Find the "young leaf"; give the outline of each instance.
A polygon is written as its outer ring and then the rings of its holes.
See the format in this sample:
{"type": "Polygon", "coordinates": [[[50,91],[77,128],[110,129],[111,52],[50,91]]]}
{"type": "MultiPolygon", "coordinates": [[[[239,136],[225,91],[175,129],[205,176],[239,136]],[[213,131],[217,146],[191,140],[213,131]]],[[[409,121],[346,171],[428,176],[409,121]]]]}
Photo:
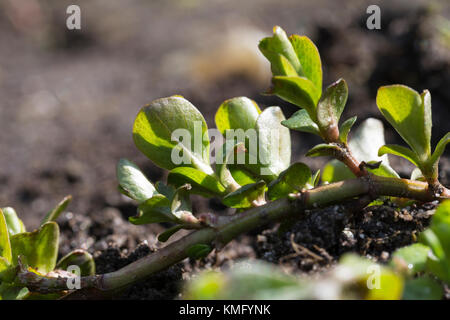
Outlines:
{"type": "Polygon", "coordinates": [[[176,222],[177,218],[173,215],[170,207],[171,205],[170,201],[163,195],[156,194],[151,198],[140,204],[138,208],[138,212],[137,216],[129,217],[129,221],[134,224],[138,225],[154,223],[167,222],[176,222]]]}
{"type": "Polygon", "coordinates": [[[183,226],[181,225],[177,225],[175,226],[170,228],[158,235],[158,241],[163,242],[164,242],[168,241],[171,236],[183,228],[183,226]]]}
{"type": "Polygon", "coordinates": [[[279,97],[284,100],[307,110],[312,120],[316,119],[315,109],[320,97],[321,93],[310,80],[302,77],[284,76],[274,76],[272,79],[273,86],[268,93],[277,95],[279,97]]]}
{"type": "Polygon", "coordinates": [[[259,42],[259,49],[270,62],[273,75],[283,75],[292,74],[293,70],[298,75],[303,76],[304,74],[300,62],[291,42],[288,38],[285,32],[281,27],[275,26],[273,29],[274,36],[265,38],[259,42]]]}
{"type": "Polygon", "coordinates": [[[192,210],[192,206],[190,201],[189,194],[191,187],[189,183],[178,188],[177,189],[171,201],[171,210],[174,215],[178,218],[180,219],[183,214],[187,213],[191,214],[192,210]]]}
{"type": "Polygon", "coordinates": [[[305,187],[307,183],[311,182],[312,174],[311,176],[311,171],[308,166],[303,163],[298,162],[293,164],[287,169],[281,173],[277,179],[271,182],[268,186],[268,197],[271,201],[288,196],[288,194],[294,192],[299,191],[305,187]]]}
{"type": "MultiPolygon", "coordinates": [[[[236,158],[239,153],[245,152],[245,146],[243,142],[235,144],[234,141],[226,141],[223,146],[222,151],[222,157],[223,159],[221,164],[217,164],[216,169],[219,175],[219,179],[222,184],[227,190],[231,192],[236,190],[241,187],[236,181],[233,176],[229,168],[228,169],[228,164],[235,164],[238,162],[236,158]]],[[[245,162],[245,154],[243,159],[245,162]]]]}
{"type": "Polygon", "coordinates": [[[341,152],[341,148],[339,146],[332,144],[319,144],[310,149],[306,154],[306,156],[312,157],[325,156],[333,156],[340,152],[341,152]]]}
{"type": "Polygon", "coordinates": [[[433,216],[431,224],[429,229],[433,231],[439,240],[442,245],[443,249],[448,261],[450,262],[450,201],[448,200],[440,204],[433,216]]]}
{"type": "Polygon", "coordinates": [[[396,155],[402,157],[406,159],[418,167],[420,166],[420,161],[415,153],[409,149],[405,147],[397,145],[383,145],[378,151],[378,155],[381,156],[387,154],[391,154],[396,155]]]}
{"type": "Polygon", "coordinates": [[[406,86],[401,85],[382,86],[378,91],[376,101],[378,107],[384,116],[388,121],[396,130],[422,161],[426,159],[430,156],[430,145],[432,120],[431,119],[431,98],[430,93],[426,90],[421,94],[406,86]]]}
{"type": "Polygon", "coordinates": [[[444,153],[446,146],[450,141],[450,132],[448,132],[438,143],[433,154],[431,158],[431,163],[434,164],[438,162],[441,155],[444,153]]]}
{"type": "Polygon", "coordinates": [[[350,179],[355,178],[355,176],[347,166],[338,160],[334,159],[327,163],[323,169],[322,177],[321,178],[323,182],[333,183],[336,182],[350,179]]]}
{"type": "Polygon", "coordinates": [[[39,229],[32,232],[19,233],[11,237],[12,260],[13,265],[17,265],[19,255],[23,258],[22,262],[41,273],[45,274],[51,271],[55,268],[58,251],[59,231],[59,227],[54,221],[50,221],[41,226],[39,229]]]}
{"type": "Polygon", "coordinates": [[[411,180],[425,181],[425,178],[422,173],[420,169],[418,168],[416,168],[412,171],[410,179],[411,180]]]}
{"type": "Polygon", "coordinates": [[[258,202],[264,200],[263,196],[265,191],[266,185],[265,181],[260,181],[253,184],[246,185],[235,191],[226,195],[222,200],[225,205],[229,207],[236,208],[248,208],[252,206],[256,200],[258,202]]]}
{"type": "Polygon", "coordinates": [[[438,300],[442,299],[443,295],[443,287],[432,278],[428,276],[421,276],[423,277],[412,279],[408,279],[406,280],[402,298],[404,300],[438,300]]]}
{"type": "Polygon", "coordinates": [[[327,138],[331,138],[333,140],[338,140],[338,125],[340,117],[344,109],[345,105],[347,101],[348,93],[348,89],[347,84],[344,79],[340,79],[328,87],[318,103],[317,108],[317,118],[319,127],[322,129],[327,138]],[[330,136],[334,134],[337,136],[330,136]]]}
{"type": "Polygon", "coordinates": [[[246,97],[238,97],[224,101],[216,113],[215,118],[215,122],[218,130],[225,136],[228,129],[242,129],[245,131],[254,128],[257,119],[261,111],[255,101],[252,100],[246,97]]]}
{"type": "Polygon", "coordinates": [[[167,185],[160,181],[158,181],[157,183],[156,181],[155,187],[158,193],[162,194],[163,195],[170,200],[174,197],[176,190],[173,186],[167,185]]]}
{"type": "Polygon", "coordinates": [[[290,133],[288,129],[280,124],[285,118],[280,108],[278,107],[268,107],[260,114],[256,122],[255,128],[258,134],[259,162],[261,168],[259,174],[262,176],[268,176],[277,175],[289,167],[291,156],[291,146],[290,133]]]}
{"type": "Polygon", "coordinates": [[[317,48],[311,40],[305,36],[293,35],[289,37],[289,38],[300,62],[301,67],[302,65],[303,76],[310,80],[315,86],[317,90],[321,93],[322,87],[322,69],[320,56],[319,52],[317,48]]]}
{"type": "Polygon", "coordinates": [[[56,221],[56,220],[59,216],[67,207],[72,200],[72,196],[70,195],[68,196],[67,196],[59,203],[57,205],[54,209],[48,212],[40,224],[41,226],[50,221],[56,221]]]}
{"type": "Polygon", "coordinates": [[[420,243],[414,243],[416,244],[409,245],[396,250],[393,254],[391,262],[391,265],[395,267],[401,271],[406,271],[409,275],[413,275],[419,272],[424,271],[426,267],[426,263],[428,255],[430,248],[420,243]]]}
{"type": "Polygon", "coordinates": [[[209,164],[209,138],[207,132],[207,125],[201,113],[187,100],[179,96],[172,96],[172,97],[157,99],[141,109],[135,121],[133,129],[133,137],[137,148],[156,164],[161,167],[169,170],[181,166],[190,166],[209,174],[213,173],[212,169],[209,164]]]}
{"type": "Polygon", "coordinates": [[[370,161],[366,163],[370,165],[379,164],[379,166],[375,168],[371,168],[368,166],[366,166],[367,171],[368,171],[378,176],[391,177],[396,178],[400,178],[400,177],[396,171],[391,167],[387,164],[382,162],[380,164],[379,161],[370,161]]]}
{"type": "Polygon", "coordinates": [[[7,262],[11,262],[12,258],[11,246],[10,241],[8,230],[4,214],[1,208],[0,210],[0,257],[3,257],[7,262]]]}
{"type": "Polygon", "coordinates": [[[355,122],[356,122],[357,118],[358,117],[354,116],[344,121],[341,125],[339,131],[339,140],[344,143],[347,143],[348,137],[348,135],[351,129],[355,122]]]}
{"type": "Polygon", "coordinates": [[[318,186],[320,181],[321,170],[319,168],[312,176],[309,182],[309,186],[307,186],[308,189],[313,188],[318,186]]]}
{"type": "Polygon", "coordinates": [[[225,193],[225,189],[219,181],[215,176],[208,175],[201,171],[194,168],[188,167],[179,167],[170,171],[168,177],[168,183],[174,185],[175,187],[179,187],[187,183],[192,186],[191,193],[202,195],[206,197],[217,196],[221,196],[225,193]]]}
{"type": "Polygon", "coordinates": [[[9,236],[11,236],[18,233],[26,232],[26,230],[22,220],[19,219],[14,209],[10,207],[5,207],[7,208],[3,208],[3,212],[8,230],[9,236]]]}
{"type": "Polygon", "coordinates": [[[301,109],[293,114],[290,118],[281,122],[282,125],[292,130],[295,130],[315,134],[319,136],[321,135],[319,129],[317,125],[310,117],[308,113],[305,109],[301,109]]]}
{"type": "Polygon", "coordinates": [[[56,269],[67,270],[69,266],[75,265],[80,266],[81,276],[87,276],[95,274],[95,263],[93,258],[91,254],[84,250],[78,249],[70,252],[59,260],[56,266],[56,269]]]}
{"type": "Polygon", "coordinates": [[[152,197],[156,192],[155,188],[149,180],[145,176],[139,168],[132,162],[126,159],[120,159],[117,166],[117,175],[119,182],[120,187],[133,199],[140,203],[141,203],[152,197]]]}
{"type": "Polygon", "coordinates": [[[209,245],[205,244],[197,244],[190,246],[187,250],[187,256],[193,259],[200,259],[207,256],[212,250],[212,249],[209,245]]]}

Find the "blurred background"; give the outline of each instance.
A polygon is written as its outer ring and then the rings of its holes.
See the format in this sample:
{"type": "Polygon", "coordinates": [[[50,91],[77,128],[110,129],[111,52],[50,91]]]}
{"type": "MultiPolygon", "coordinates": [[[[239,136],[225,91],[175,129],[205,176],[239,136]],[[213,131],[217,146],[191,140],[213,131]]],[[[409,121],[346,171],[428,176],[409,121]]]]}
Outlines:
{"type": "MultiPolygon", "coordinates": [[[[261,95],[270,85],[269,66],[257,49],[258,40],[271,34],[273,25],[280,25],[289,33],[305,34],[317,44],[322,58],[325,86],[343,76],[349,84],[349,99],[344,116],[358,114],[358,123],[370,116],[381,118],[375,103],[376,90],[380,85],[402,83],[421,91],[427,89],[431,90],[434,117],[433,144],[448,131],[450,99],[450,2],[446,0],[406,0],[402,1],[264,0],[125,0],[119,1],[97,0],[0,0],[0,207],[13,206],[30,228],[36,227],[45,213],[68,193],[75,197],[69,209],[78,215],[102,219],[110,217],[117,223],[135,213],[135,206],[119,195],[116,185],[115,166],[120,157],[125,157],[137,163],[153,182],[165,178],[165,173],[139,153],[132,140],[132,127],[135,116],[142,106],[159,97],[180,94],[192,102],[204,115],[210,127],[214,127],[214,113],[224,99],[245,95],[257,101],[261,106],[280,105],[288,118],[297,108],[279,99],[261,95]],[[81,7],[81,30],[67,30],[66,25],[66,9],[72,3],[81,7]],[[381,30],[368,30],[366,9],[372,3],[381,7],[381,30]]],[[[305,161],[314,169],[320,168],[327,159],[305,159],[303,153],[319,141],[307,134],[293,133],[293,161],[305,161]]],[[[203,201],[197,199],[193,205],[197,212],[225,210],[217,200],[203,201]]],[[[404,176],[409,176],[412,169],[408,163],[391,157],[391,164],[404,176]]],[[[399,142],[398,136],[386,125],[386,140],[390,143],[399,142]]],[[[445,175],[449,166],[444,158],[441,174],[445,175]]]]}

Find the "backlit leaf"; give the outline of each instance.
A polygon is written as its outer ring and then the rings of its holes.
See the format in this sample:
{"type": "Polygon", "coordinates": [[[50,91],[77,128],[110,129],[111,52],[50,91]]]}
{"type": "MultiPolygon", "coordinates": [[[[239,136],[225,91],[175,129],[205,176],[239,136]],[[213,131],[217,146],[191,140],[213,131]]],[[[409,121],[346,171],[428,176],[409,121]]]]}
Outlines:
{"type": "Polygon", "coordinates": [[[432,120],[431,119],[431,98],[430,93],[426,90],[421,94],[406,86],[402,85],[392,85],[379,88],[376,100],[378,107],[384,116],[388,121],[396,130],[422,161],[426,159],[430,156],[430,145],[432,120]]]}
{"type": "Polygon", "coordinates": [[[256,102],[246,97],[238,97],[224,101],[216,113],[215,118],[215,122],[218,130],[225,136],[225,131],[229,129],[241,129],[246,130],[254,128],[256,123],[256,120],[261,112],[256,102]]]}
{"type": "Polygon", "coordinates": [[[169,200],[165,196],[157,194],[151,198],[140,204],[138,208],[138,212],[137,216],[129,217],[129,221],[134,224],[138,225],[154,223],[167,222],[176,222],[176,217],[172,213],[170,206],[171,204],[169,200]]]}
{"type": "Polygon", "coordinates": [[[32,268],[44,274],[45,274],[51,271],[55,268],[58,251],[59,231],[59,227],[54,221],[50,221],[41,226],[40,228],[32,232],[28,232],[17,234],[11,237],[11,244],[13,265],[17,265],[19,255],[23,258],[22,262],[32,268]]]}
{"type": "Polygon", "coordinates": [[[238,208],[247,208],[252,206],[255,201],[259,202],[264,200],[264,194],[266,186],[265,181],[260,181],[253,184],[246,185],[242,187],[237,190],[226,195],[222,200],[225,205],[229,207],[238,208]]]}
{"type": "Polygon", "coordinates": [[[207,125],[201,113],[187,100],[179,96],[172,96],[172,97],[157,99],[141,109],[135,121],[133,129],[133,137],[137,148],[156,164],[161,167],[169,170],[181,166],[191,166],[208,174],[212,174],[212,169],[209,164],[209,138],[207,132],[207,125]]]}
{"type": "Polygon", "coordinates": [[[125,190],[128,195],[133,199],[141,203],[150,198],[156,193],[156,190],[152,183],[148,180],[139,168],[132,162],[126,159],[120,159],[117,166],[117,175],[119,182],[120,187],[125,190]]]}
{"type": "Polygon", "coordinates": [[[281,122],[282,125],[290,129],[305,132],[312,133],[320,136],[320,132],[318,127],[316,123],[312,121],[308,113],[305,109],[301,109],[293,114],[290,118],[281,122]]]}
{"type": "Polygon", "coordinates": [[[202,195],[207,197],[214,196],[220,196],[225,193],[225,189],[216,177],[208,175],[201,171],[194,168],[188,167],[179,167],[170,171],[168,177],[168,183],[174,185],[175,187],[179,187],[187,183],[192,186],[191,193],[202,195]]]}
{"type": "Polygon", "coordinates": [[[298,162],[293,164],[287,169],[281,173],[277,179],[271,182],[268,186],[268,196],[269,200],[274,200],[288,196],[288,194],[294,192],[299,191],[305,187],[307,183],[311,182],[311,171],[308,166],[303,163],[298,162]]]}

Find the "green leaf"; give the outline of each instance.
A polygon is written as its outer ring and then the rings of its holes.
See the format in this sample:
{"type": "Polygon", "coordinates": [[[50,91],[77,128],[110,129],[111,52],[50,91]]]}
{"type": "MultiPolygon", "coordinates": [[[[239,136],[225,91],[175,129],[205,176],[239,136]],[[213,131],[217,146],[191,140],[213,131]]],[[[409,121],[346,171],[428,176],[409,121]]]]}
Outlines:
{"type": "Polygon", "coordinates": [[[378,91],[376,100],[378,107],[384,116],[416,154],[423,161],[429,157],[431,152],[430,144],[432,120],[431,119],[431,98],[430,93],[426,90],[421,94],[406,86],[401,85],[382,86],[378,91]]]}
{"type": "Polygon", "coordinates": [[[305,109],[301,109],[293,114],[290,118],[281,122],[282,125],[290,129],[314,134],[321,136],[319,129],[317,125],[310,117],[308,113],[305,109]]]}
{"type": "Polygon", "coordinates": [[[168,178],[168,183],[174,185],[175,187],[179,187],[187,183],[192,186],[191,193],[202,195],[206,197],[217,196],[222,196],[225,192],[225,188],[221,184],[218,179],[214,176],[209,175],[201,171],[194,168],[188,167],[179,167],[170,171],[168,178]]]}
{"type": "Polygon", "coordinates": [[[273,86],[268,93],[277,95],[279,97],[284,100],[307,110],[312,120],[316,119],[315,109],[320,97],[321,93],[314,85],[311,81],[303,77],[285,76],[276,76],[272,78],[273,86]]]}
{"type": "Polygon", "coordinates": [[[17,234],[11,237],[12,260],[13,265],[17,265],[19,255],[23,258],[22,262],[32,268],[44,274],[45,274],[51,271],[55,268],[58,252],[59,228],[55,221],[50,221],[41,226],[38,230],[17,234]]]}
{"type": "Polygon", "coordinates": [[[289,129],[281,125],[281,123],[285,118],[280,108],[278,107],[268,107],[258,117],[255,127],[258,138],[258,156],[260,172],[256,172],[264,179],[264,176],[272,176],[277,175],[289,167],[291,156],[291,142],[289,129]]]}
{"type": "Polygon", "coordinates": [[[320,93],[321,95],[322,85],[322,71],[321,60],[319,52],[317,48],[311,40],[305,36],[293,35],[289,37],[289,38],[296,53],[302,67],[303,75],[312,82],[320,93]]]}
{"type": "Polygon", "coordinates": [[[18,233],[26,232],[26,230],[22,220],[19,219],[14,209],[10,207],[7,207],[2,209],[8,230],[9,235],[11,236],[18,233]]]}
{"type": "Polygon", "coordinates": [[[274,26],[273,31],[274,35],[271,37],[265,38],[259,42],[259,49],[270,62],[273,75],[290,75],[294,72],[300,76],[304,75],[300,62],[291,42],[288,38],[284,30],[278,26],[274,26]]]}
{"type": "Polygon", "coordinates": [[[193,259],[200,259],[207,256],[212,250],[212,249],[209,245],[205,244],[197,244],[190,246],[187,250],[187,256],[193,259]]]}
{"type": "Polygon", "coordinates": [[[167,185],[160,181],[158,181],[157,183],[156,181],[155,187],[158,193],[159,193],[165,196],[170,200],[174,197],[176,190],[173,186],[167,185]]]}
{"type": "Polygon", "coordinates": [[[192,206],[190,200],[189,193],[192,187],[188,184],[178,187],[171,201],[171,210],[174,215],[179,219],[180,219],[183,214],[186,213],[192,214],[192,206]]]}
{"type": "Polygon", "coordinates": [[[67,270],[69,266],[75,265],[80,266],[81,276],[87,276],[95,274],[95,263],[93,258],[91,254],[84,250],[78,249],[70,252],[59,260],[56,266],[56,269],[67,270]]]}
{"type": "Polygon", "coordinates": [[[170,206],[171,206],[169,199],[162,195],[156,194],[151,198],[140,204],[138,208],[138,212],[137,216],[129,217],[129,221],[134,224],[138,225],[154,223],[167,222],[176,222],[176,217],[172,213],[170,206]]]}
{"type": "Polygon", "coordinates": [[[4,276],[3,272],[9,268],[10,264],[10,263],[5,257],[1,256],[0,257],[0,282],[4,281],[4,276]]]}
{"type": "Polygon", "coordinates": [[[133,199],[141,203],[152,197],[156,192],[156,190],[152,183],[148,180],[136,164],[126,159],[120,159],[117,166],[117,175],[119,182],[120,187],[133,199]]]}
{"type": "MultiPolygon", "coordinates": [[[[379,166],[378,168],[374,168],[366,167],[367,171],[368,171],[378,176],[390,177],[397,178],[401,178],[398,174],[393,168],[386,164],[382,162],[379,166]]],[[[369,161],[368,164],[374,164],[379,163],[378,161],[369,161]]]]}
{"type": "Polygon", "coordinates": [[[298,162],[293,164],[287,169],[281,173],[277,179],[271,182],[268,186],[268,198],[272,201],[280,198],[287,197],[289,193],[297,192],[303,189],[310,182],[312,177],[310,168],[303,163],[298,162]]]}
{"type": "Polygon", "coordinates": [[[419,161],[420,161],[415,153],[409,149],[405,147],[397,145],[383,145],[378,151],[378,155],[381,156],[385,154],[391,154],[399,156],[405,158],[416,166],[420,167],[419,161]]]}
{"type": "Polygon", "coordinates": [[[41,222],[41,226],[48,222],[52,221],[56,221],[56,220],[60,215],[67,207],[72,200],[72,196],[68,195],[59,203],[57,205],[53,210],[49,211],[41,222]]]}
{"type": "Polygon", "coordinates": [[[416,168],[412,171],[410,179],[411,180],[425,181],[425,178],[422,173],[420,169],[418,168],[416,168]]]}
{"type": "Polygon", "coordinates": [[[168,170],[181,166],[191,166],[208,174],[212,174],[212,169],[209,164],[209,138],[207,132],[207,125],[201,113],[187,100],[179,96],[172,96],[172,97],[157,99],[141,109],[135,121],[133,129],[133,138],[138,149],[157,165],[168,170]]]}
{"type": "Polygon", "coordinates": [[[312,157],[325,156],[335,156],[337,152],[338,153],[341,152],[341,148],[339,146],[332,144],[319,144],[310,149],[306,154],[306,156],[312,157]]]}
{"type": "Polygon", "coordinates": [[[350,179],[355,178],[355,176],[346,165],[339,161],[335,159],[334,159],[327,163],[323,169],[322,177],[321,178],[323,182],[333,183],[336,182],[350,179]]]}
{"type": "Polygon", "coordinates": [[[237,184],[241,186],[257,182],[259,180],[257,175],[256,174],[249,171],[245,166],[241,165],[228,165],[228,168],[233,177],[237,184]]]}
{"type": "Polygon", "coordinates": [[[1,208],[0,211],[0,257],[3,257],[7,262],[11,262],[12,260],[12,255],[11,248],[10,239],[6,222],[4,214],[1,208]]]}
{"type": "Polygon", "coordinates": [[[367,163],[370,161],[381,161],[387,165],[389,164],[387,156],[379,156],[378,153],[379,148],[385,144],[383,123],[379,120],[374,118],[368,118],[362,122],[354,132],[348,144],[350,149],[352,152],[354,157],[359,161],[364,161],[367,163]]]}
{"type": "Polygon", "coordinates": [[[430,251],[429,247],[420,243],[416,243],[411,245],[400,248],[395,251],[392,256],[391,265],[398,268],[398,270],[403,271],[410,275],[413,275],[417,273],[425,271],[427,258],[430,251]]]}
{"type": "Polygon", "coordinates": [[[216,113],[215,118],[215,122],[218,130],[225,136],[228,129],[242,129],[245,131],[254,128],[257,119],[261,111],[255,101],[252,100],[246,97],[237,97],[225,101],[221,105],[216,113]]]}
{"type": "Polygon", "coordinates": [[[248,208],[252,206],[255,200],[256,202],[264,201],[264,195],[266,184],[263,180],[253,184],[246,185],[233,192],[230,193],[225,196],[222,201],[226,206],[236,208],[248,208]]]}
{"type": "Polygon", "coordinates": [[[439,161],[439,159],[444,152],[447,144],[450,142],[450,132],[448,132],[438,143],[433,154],[431,158],[431,163],[434,164],[439,161]]]}
{"type": "Polygon", "coordinates": [[[347,143],[348,137],[348,135],[351,129],[355,122],[356,122],[357,118],[358,117],[354,116],[344,121],[341,125],[339,131],[339,140],[344,143],[347,143]]]}
{"type": "Polygon", "coordinates": [[[170,228],[158,235],[158,241],[163,242],[164,242],[168,241],[171,236],[183,228],[183,226],[181,225],[177,225],[175,226],[170,228]]]}
{"type": "Polygon", "coordinates": [[[222,158],[221,163],[216,163],[216,170],[218,173],[220,181],[225,188],[229,191],[234,191],[241,186],[237,183],[228,167],[228,164],[236,164],[241,162],[245,162],[245,154],[241,154],[246,151],[245,149],[245,144],[242,142],[237,143],[228,140],[223,144],[222,149],[222,158]],[[241,159],[237,159],[238,155],[243,156],[241,159]]]}
{"type": "Polygon", "coordinates": [[[321,170],[319,168],[312,176],[309,183],[311,185],[306,187],[308,188],[313,188],[318,186],[320,181],[321,170]]]}
{"type": "Polygon", "coordinates": [[[447,200],[440,204],[433,216],[432,221],[430,226],[430,230],[432,230],[439,240],[442,246],[447,260],[450,262],[450,201],[447,200]]]}
{"type": "Polygon", "coordinates": [[[21,300],[26,299],[29,293],[28,289],[24,287],[4,282],[3,282],[1,283],[0,284],[0,300],[21,300]]]}
{"type": "Polygon", "coordinates": [[[442,299],[444,293],[442,286],[430,277],[426,276],[418,278],[406,280],[402,300],[438,300],[442,299]]]}
{"type": "Polygon", "coordinates": [[[344,79],[339,79],[328,87],[318,103],[317,108],[317,115],[318,125],[326,132],[334,130],[337,132],[339,120],[342,113],[345,107],[347,101],[348,93],[348,88],[347,84],[344,79]]]}

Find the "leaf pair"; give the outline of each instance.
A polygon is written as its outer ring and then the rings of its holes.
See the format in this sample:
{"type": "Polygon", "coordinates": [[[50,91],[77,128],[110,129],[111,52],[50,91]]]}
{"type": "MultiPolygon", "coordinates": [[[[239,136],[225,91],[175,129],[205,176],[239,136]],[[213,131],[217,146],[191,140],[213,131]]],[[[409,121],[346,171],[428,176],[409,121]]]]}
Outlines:
{"type": "MultiPolygon", "coordinates": [[[[119,182],[119,189],[126,195],[135,200],[139,203],[137,215],[129,218],[129,221],[136,225],[165,222],[170,222],[178,224],[188,225],[197,222],[191,212],[192,211],[188,193],[191,189],[191,185],[183,185],[176,189],[171,186],[164,185],[163,183],[159,183],[155,186],[149,181],[138,167],[132,162],[126,159],[120,159],[117,168],[117,174],[119,182]]],[[[178,167],[173,170],[191,170],[191,167],[178,167]]]]}
{"type": "MultiPolygon", "coordinates": [[[[240,185],[244,185],[250,182],[254,183],[261,179],[268,181],[275,179],[279,174],[289,166],[291,155],[290,131],[279,123],[286,119],[279,107],[268,107],[262,112],[254,101],[244,97],[238,97],[225,101],[219,108],[215,117],[217,127],[226,139],[220,158],[222,162],[218,167],[220,172],[224,166],[228,169],[236,182],[240,185]],[[235,152],[238,147],[243,144],[240,148],[247,151],[239,155],[235,152]],[[236,154],[232,162],[229,157],[236,154]]],[[[226,172],[222,172],[222,183],[226,185],[230,183],[226,180],[226,172]]]]}
{"type": "Polygon", "coordinates": [[[82,276],[95,274],[95,266],[93,258],[89,253],[83,250],[78,250],[71,252],[64,257],[57,263],[58,248],[59,242],[59,227],[55,221],[72,199],[68,196],[46,215],[38,229],[31,232],[27,232],[22,222],[18,217],[14,209],[10,208],[0,209],[0,298],[13,299],[20,299],[29,297],[30,295],[27,289],[14,284],[14,279],[16,276],[19,259],[23,265],[37,272],[45,275],[57,268],[64,269],[71,265],[76,265],[80,267],[82,276]]]}
{"type": "Polygon", "coordinates": [[[314,120],[314,111],[322,93],[322,66],[319,53],[313,42],[308,38],[303,36],[293,35],[288,38],[284,30],[277,26],[273,30],[273,37],[265,38],[259,43],[259,48],[264,55],[270,62],[273,75],[272,82],[273,86],[269,92],[275,94],[281,98],[298,106],[307,110],[314,120]]]}
{"type": "Polygon", "coordinates": [[[403,157],[411,162],[420,169],[427,180],[432,181],[437,179],[437,165],[440,157],[444,151],[446,145],[450,140],[450,133],[447,133],[438,144],[433,154],[431,152],[431,144],[430,146],[432,124],[431,101],[431,94],[426,90],[421,94],[406,86],[400,85],[382,86],[378,91],[376,100],[378,107],[383,115],[387,120],[395,129],[409,146],[409,148],[397,145],[386,145],[380,148],[379,153],[381,155],[388,153],[403,157]]]}
{"type": "Polygon", "coordinates": [[[269,93],[274,94],[287,101],[307,110],[312,119],[315,119],[315,109],[322,92],[322,72],[320,56],[317,49],[312,41],[308,38],[304,36],[293,35],[288,38],[286,34],[282,28],[277,26],[273,28],[274,36],[263,39],[259,44],[259,48],[266,58],[270,61],[273,75],[272,82],[273,86],[269,93]]]}

